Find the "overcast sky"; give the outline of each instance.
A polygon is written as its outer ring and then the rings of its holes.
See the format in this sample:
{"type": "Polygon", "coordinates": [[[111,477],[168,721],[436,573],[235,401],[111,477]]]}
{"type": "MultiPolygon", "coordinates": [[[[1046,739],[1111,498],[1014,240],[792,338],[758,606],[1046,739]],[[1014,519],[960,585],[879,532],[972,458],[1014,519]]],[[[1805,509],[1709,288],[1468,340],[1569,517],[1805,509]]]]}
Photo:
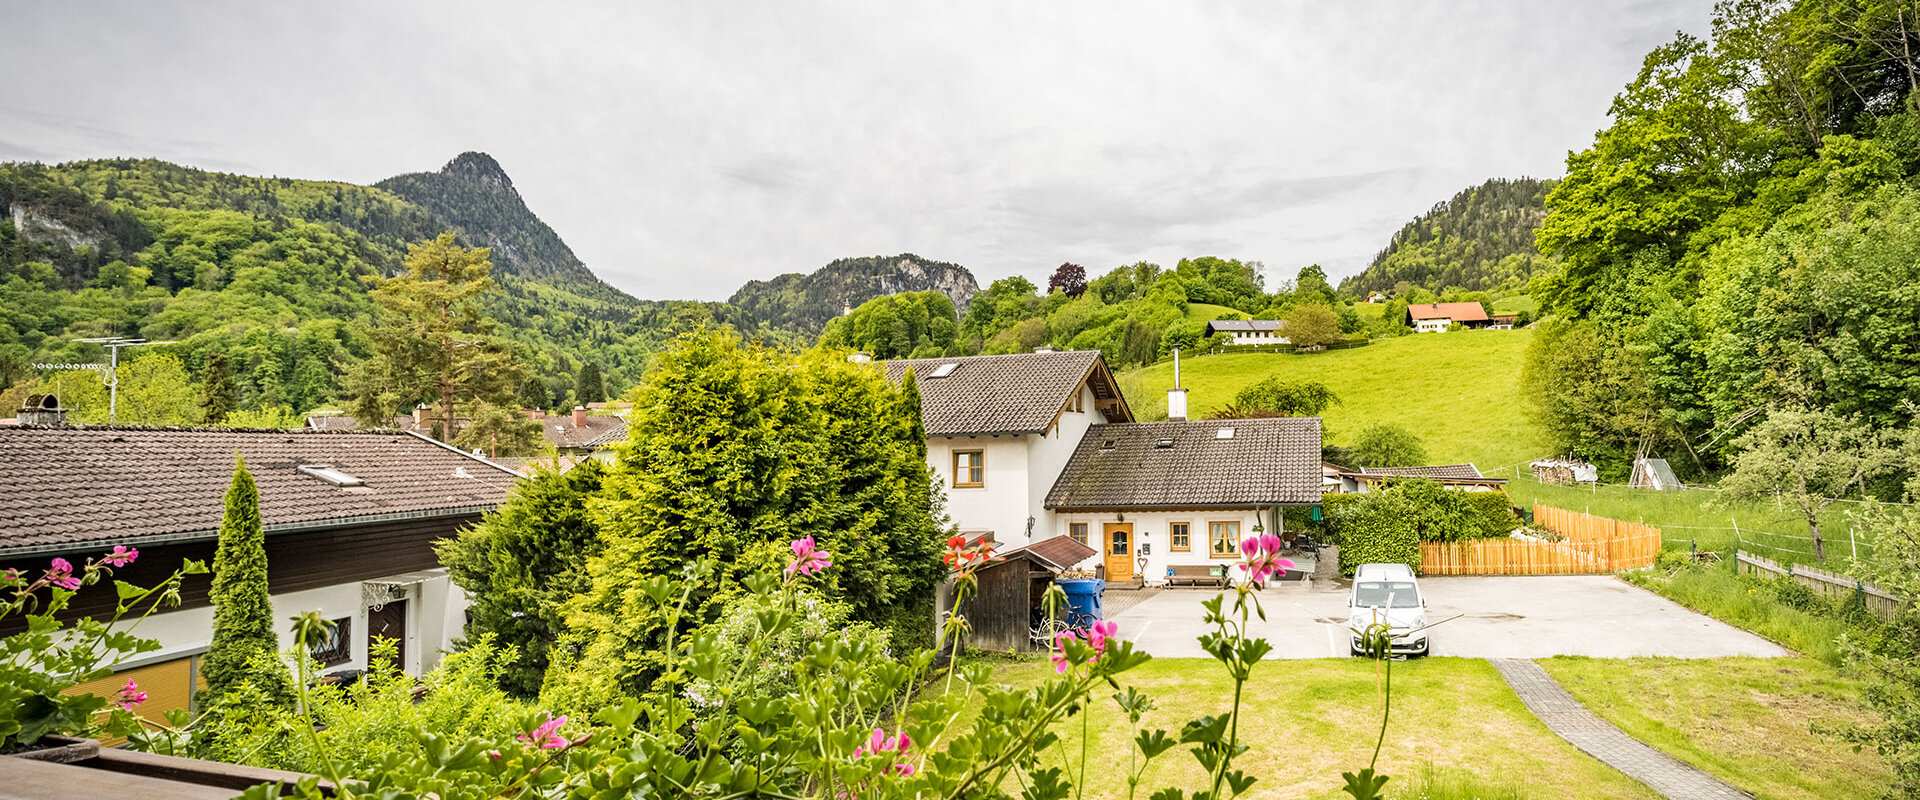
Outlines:
{"type": "Polygon", "coordinates": [[[369,183],[397,173],[432,170],[466,149],[494,155],[532,208],[605,280],[642,298],[724,299],[745,280],[814,269],[837,257],[909,252],[969,266],[984,283],[1013,273],[1043,280],[1063,260],[1098,271],[1144,259],[1170,266],[1183,256],[1216,255],[1263,261],[1275,280],[1317,261],[1336,277],[1360,271],[1400,224],[1461,189],[1491,177],[1560,176],[1567,151],[1585,146],[1646,51],[1680,31],[1704,32],[1710,0],[1611,2],[1114,2],[634,3],[1,3],[0,161],[150,156],[216,170],[369,183]]]}

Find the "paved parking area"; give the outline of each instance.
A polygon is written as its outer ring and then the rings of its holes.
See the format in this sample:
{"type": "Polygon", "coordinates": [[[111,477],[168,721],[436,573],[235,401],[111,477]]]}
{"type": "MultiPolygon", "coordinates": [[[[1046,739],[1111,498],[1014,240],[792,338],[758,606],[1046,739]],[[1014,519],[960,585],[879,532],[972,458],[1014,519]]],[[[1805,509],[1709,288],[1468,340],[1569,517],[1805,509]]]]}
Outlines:
{"type": "MultiPolygon", "coordinates": [[[[1538,658],[1562,655],[1601,657],[1667,656],[1689,658],[1788,655],[1783,648],[1752,634],[1717,621],[1610,576],[1520,576],[1511,577],[1423,577],[1430,621],[1462,615],[1432,630],[1434,655],[1482,658],[1538,658]]],[[[1279,586],[1260,593],[1268,620],[1253,619],[1250,634],[1267,638],[1275,648],[1268,658],[1318,658],[1347,656],[1347,595],[1344,588],[1279,586]]],[[[1166,589],[1109,618],[1117,623],[1121,635],[1160,657],[1206,657],[1194,638],[1205,632],[1200,604],[1219,590],[1166,589]]]]}

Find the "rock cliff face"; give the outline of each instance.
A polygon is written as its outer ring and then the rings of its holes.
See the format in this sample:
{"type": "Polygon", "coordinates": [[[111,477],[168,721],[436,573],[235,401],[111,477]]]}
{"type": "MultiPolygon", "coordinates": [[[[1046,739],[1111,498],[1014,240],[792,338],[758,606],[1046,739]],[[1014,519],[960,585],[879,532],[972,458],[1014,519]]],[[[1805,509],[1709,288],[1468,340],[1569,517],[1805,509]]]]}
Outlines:
{"type": "Polygon", "coordinates": [[[789,273],[764,281],[750,281],[727,301],[748,314],[751,319],[773,327],[818,333],[828,320],[875,297],[911,291],[940,291],[952,300],[958,312],[964,316],[970,299],[979,289],[976,279],[964,266],[929,260],[912,254],[839,259],[810,274],[789,273]]]}

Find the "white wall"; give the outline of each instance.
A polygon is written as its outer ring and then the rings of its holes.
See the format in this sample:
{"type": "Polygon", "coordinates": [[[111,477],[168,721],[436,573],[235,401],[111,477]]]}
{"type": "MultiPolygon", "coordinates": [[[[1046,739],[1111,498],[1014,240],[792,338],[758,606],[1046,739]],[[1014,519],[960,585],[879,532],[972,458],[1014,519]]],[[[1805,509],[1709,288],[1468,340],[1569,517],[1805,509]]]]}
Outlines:
{"type": "Polygon", "coordinates": [[[1036,532],[1036,539],[1071,533],[1071,523],[1087,523],[1089,545],[1100,553],[1075,566],[1088,570],[1105,563],[1106,542],[1102,541],[1105,524],[1119,522],[1131,523],[1133,527],[1134,569],[1139,573],[1138,560],[1141,544],[1148,545],[1146,575],[1149,585],[1163,584],[1167,567],[1174,565],[1232,565],[1240,562],[1240,557],[1212,558],[1209,549],[1208,534],[1210,522],[1239,522],[1241,539],[1254,534],[1253,528],[1269,518],[1270,514],[1256,510],[1208,511],[1178,511],[1125,512],[1122,520],[1115,512],[1093,513],[1055,513],[1055,528],[1043,535],[1036,532]],[[1190,524],[1190,550],[1183,552],[1172,551],[1169,541],[1169,523],[1186,522],[1190,524]]]}
{"type": "MultiPolygon", "coordinates": [[[[463,633],[467,600],[464,592],[452,584],[444,568],[409,574],[426,578],[409,589],[407,631],[403,664],[407,672],[418,675],[438,664],[443,651],[452,650],[452,641],[463,633]]],[[[320,588],[272,595],[273,621],[282,651],[293,647],[290,616],[316,610],[328,619],[353,618],[350,643],[351,661],[324,668],[328,671],[364,668],[367,663],[367,609],[364,605],[360,581],[320,588]]],[[[158,640],[162,650],[138,657],[137,664],[160,661],[205,650],[211,640],[214,610],[211,606],[158,613],[139,623],[132,631],[140,637],[158,640]]]]}
{"type": "Polygon", "coordinates": [[[1414,325],[1415,331],[1420,333],[1433,332],[1446,332],[1450,327],[1452,323],[1451,319],[1443,318],[1438,319],[1432,319],[1416,320],[1414,325]]]}
{"type": "Polygon", "coordinates": [[[1083,384],[1078,411],[1062,411],[1055,427],[1045,433],[1014,436],[929,437],[927,460],[941,480],[948,497],[947,513],[960,531],[991,531],[1004,550],[1054,536],[1053,513],[1044,507],[1045,498],[1090,426],[1107,421],[1095,407],[1095,393],[1083,384]],[[953,451],[982,450],[985,460],[985,486],[974,488],[953,487],[953,451]],[[1027,518],[1033,518],[1033,536],[1027,536],[1027,518]]]}

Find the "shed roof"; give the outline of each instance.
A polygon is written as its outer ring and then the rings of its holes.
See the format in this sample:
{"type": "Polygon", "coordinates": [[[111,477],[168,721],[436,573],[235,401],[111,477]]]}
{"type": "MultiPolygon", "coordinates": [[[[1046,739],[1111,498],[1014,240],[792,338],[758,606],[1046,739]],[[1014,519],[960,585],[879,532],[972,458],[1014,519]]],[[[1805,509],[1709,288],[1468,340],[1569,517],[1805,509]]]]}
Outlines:
{"type": "Polygon", "coordinates": [[[1352,474],[1368,476],[1389,476],[1439,478],[1464,478],[1477,479],[1483,477],[1475,465],[1468,463],[1462,464],[1409,466],[1363,468],[1352,474]]]}
{"type": "Polygon", "coordinates": [[[1489,319],[1485,309],[1479,302],[1455,302],[1447,303],[1413,304],[1408,307],[1409,317],[1414,320],[1433,319],[1450,319],[1456,322],[1485,321],[1489,319]]]}
{"type": "Polygon", "coordinates": [[[1079,542],[1066,535],[1060,535],[1045,540],[996,554],[1001,557],[1024,553],[1038,557],[1053,565],[1056,570],[1063,570],[1099,553],[1095,549],[1079,542]]]}
{"type": "Polygon", "coordinates": [[[1109,421],[1129,421],[1133,418],[1099,350],[1085,350],[944,358],[892,360],[882,363],[888,381],[898,384],[909,369],[914,372],[922,404],[923,425],[928,436],[948,436],[1040,433],[1049,429],[1063,408],[1083,383],[1092,389],[1109,421]],[[945,365],[954,365],[944,377],[934,377],[945,365]]]}
{"type": "Polygon", "coordinates": [[[148,542],[215,538],[224,510],[224,499],[238,455],[244,458],[258,485],[263,523],[268,531],[342,525],[381,519],[439,516],[489,510],[503,502],[519,477],[512,470],[413,433],[114,427],[17,427],[0,433],[0,553],[18,554],[148,542]],[[322,464],[359,482],[343,486],[314,473],[322,464]]]}
{"type": "Polygon", "coordinates": [[[1207,331],[1209,335],[1222,332],[1271,332],[1280,330],[1285,327],[1285,320],[1230,320],[1214,320],[1207,323],[1207,331]]]}
{"type": "Polygon", "coordinates": [[[1100,510],[1160,508],[1251,507],[1318,504],[1322,499],[1321,420],[1316,417],[1297,417],[1092,425],[1045,499],[1047,509],[1100,510]]]}

